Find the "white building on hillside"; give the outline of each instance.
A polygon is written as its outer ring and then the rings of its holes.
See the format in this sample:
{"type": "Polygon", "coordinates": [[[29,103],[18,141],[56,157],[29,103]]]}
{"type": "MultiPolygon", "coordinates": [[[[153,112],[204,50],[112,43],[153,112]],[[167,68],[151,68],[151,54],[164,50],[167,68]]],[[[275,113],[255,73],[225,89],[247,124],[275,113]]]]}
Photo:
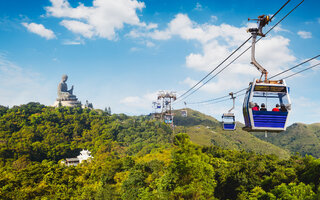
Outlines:
{"type": "Polygon", "coordinates": [[[80,153],[80,155],[76,157],[79,159],[79,163],[80,163],[85,160],[88,160],[90,158],[94,158],[91,156],[91,152],[87,150],[82,150],[80,153]]]}
{"type": "Polygon", "coordinates": [[[82,149],[84,150],[80,151],[80,155],[75,158],[66,158],[64,162],[63,160],[62,163],[68,166],[76,166],[80,163],[85,160],[89,160],[93,158],[90,151],[82,149]]]}

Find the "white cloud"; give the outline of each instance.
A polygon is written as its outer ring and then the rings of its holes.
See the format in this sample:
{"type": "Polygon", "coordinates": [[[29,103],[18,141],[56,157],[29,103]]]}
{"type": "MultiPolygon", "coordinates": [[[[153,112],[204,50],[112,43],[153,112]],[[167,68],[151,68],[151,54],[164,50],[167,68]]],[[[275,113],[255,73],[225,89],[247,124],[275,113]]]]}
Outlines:
{"type": "Polygon", "coordinates": [[[146,28],[149,30],[153,29],[158,28],[158,25],[154,23],[149,23],[151,24],[148,24],[146,28]]]}
{"type": "MultiPolygon", "coordinates": [[[[250,50],[244,54],[235,62],[214,79],[201,90],[212,93],[219,93],[227,90],[234,91],[246,87],[248,83],[248,80],[251,81],[253,77],[259,77],[260,74],[254,66],[250,64],[251,55],[250,50]]],[[[270,38],[266,38],[257,44],[256,53],[256,58],[259,63],[268,70],[271,75],[275,74],[286,69],[290,63],[293,63],[296,59],[291,53],[289,49],[289,40],[280,36],[270,38]]],[[[214,41],[203,44],[203,53],[192,53],[186,57],[186,66],[193,69],[208,72],[212,70],[221,63],[224,58],[232,52],[230,46],[222,45],[218,42],[214,40],[214,41]]],[[[236,56],[234,56],[214,72],[217,73],[230,62],[236,56]]],[[[237,55],[245,49],[246,49],[249,44],[240,51],[237,55]]]]}
{"type": "MultiPolygon", "coordinates": [[[[243,82],[242,80],[238,78],[234,75],[231,75],[227,78],[222,78],[218,77],[215,82],[210,82],[202,87],[200,90],[210,94],[222,94],[227,92],[225,91],[234,92],[240,90],[246,87],[248,84],[247,82],[243,82]]],[[[184,82],[186,84],[190,87],[194,86],[198,81],[194,80],[189,77],[185,79],[184,82]]],[[[199,86],[202,85],[201,83],[199,86]]]]}
{"type": "Polygon", "coordinates": [[[217,41],[213,41],[211,42],[203,45],[203,54],[197,53],[192,53],[186,57],[186,63],[187,67],[192,68],[203,71],[211,71],[213,66],[214,66],[220,63],[225,56],[229,53],[228,47],[224,45],[219,45],[217,41]]]}
{"type": "Polygon", "coordinates": [[[194,10],[201,11],[203,9],[202,5],[198,2],[197,2],[195,7],[194,10]]]}
{"type": "MultiPolygon", "coordinates": [[[[316,59],[309,61],[309,66],[307,67],[310,67],[316,65],[320,63],[320,60],[316,59]]],[[[316,71],[320,70],[320,66],[319,65],[316,67],[312,68],[312,70],[316,71]]]]}
{"type": "Polygon", "coordinates": [[[212,22],[216,22],[218,19],[218,17],[214,15],[213,14],[210,18],[211,23],[212,22]]]}
{"type": "MultiPolygon", "coordinates": [[[[152,31],[139,32],[138,30],[134,30],[130,35],[136,37],[148,37],[157,40],[166,40],[171,38],[177,36],[185,40],[192,40],[201,44],[201,51],[191,53],[186,56],[185,63],[187,67],[200,71],[208,72],[212,70],[226,58],[235,49],[247,39],[251,36],[246,31],[247,27],[256,27],[256,24],[249,23],[242,27],[237,27],[227,24],[216,25],[206,24],[199,24],[193,21],[185,14],[178,14],[170,21],[165,29],[161,30],[156,29],[152,31]]],[[[290,39],[277,35],[274,36],[268,36],[264,38],[257,44],[256,51],[256,58],[258,62],[268,70],[270,75],[272,75],[285,69],[295,62],[296,58],[289,49],[290,39]]],[[[234,90],[243,88],[255,77],[259,77],[260,73],[250,64],[251,54],[250,50],[214,79],[201,90],[216,94],[227,89],[234,90]]],[[[217,72],[229,63],[234,58],[251,45],[251,40],[230,59],[215,72],[217,72]]],[[[196,82],[189,78],[183,82],[192,87],[196,82]]]]}
{"type": "Polygon", "coordinates": [[[131,48],[130,49],[131,52],[136,52],[141,50],[142,49],[135,47],[133,47],[131,48]]]}
{"type": "Polygon", "coordinates": [[[137,104],[141,102],[143,100],[139,97],[135,96],[129,96],[131,97],[127,97],[121,100],[120,102],[124,104],[128,104],[126,105],[131,104],[137,104]]]}
{"type": "Polygon", "coordinates": [[[77,39],[71,40],[65,40],[63,43],[63,45],[81,45],[85,44],[84,40],[79,37],[75,38],[77,39]]]}
{"type": "Polygon", "coordinates": [[[24,25],[28,30],[29,31],[36,34],[40,35],[42,37],[46,38],[47,40],[56,38],[56,37],[53,31],[49,29],[46,29],[42,24],[30,23],[31,24],[26,23],[22,23],[23,27],[24,25]]]}
{"type": "Polygon", "coordinates": [[[282,28],[282,25],[281,24],[277,24],[279,25],[275,26],[273,30],[277,33],[278,32],[291,32],[289,30],[282,28]]]}
{"type": "Polygon", "coordinates": [[[71,6],[68,0],[50,0],[53,6],[46,7],[47,15],[55,17],[64,19],[60,24],[64,26],[69,30],[77,34],[79,34],[87,38],[91,38],[94,36],[111,40],[116,38],[116,30],[119,30],[123,28],[125,24],[136,26],[142,26],[148,29],[152,29],[158,27],[154,24],[145,25],[147,24],[141,22],[135,10],[142,10],[145,6],[145,4],[136,0],[93,0],[93,6],[89,7],[81,3],[75,8],[71,6]]]}
{"type": "Polygon", "coordinates": [[[69,30],[75,33],[80,34],[85,37],[90,38],[94,35],[93,26],[90,25],[79,21],[71,20],[64,20],[60,22],[61,25],[65,27],[69,30]]]}
{"type": "MultiPolygon", "coordinates": [[[[171,36],[170,32],[166,31],[162,31],[156,30],[151,34],[150,35],[153,39],[160,40],[166,40],[171,38],[171,36]]],[[[143,34],[141,35],[140,33],[141,37],[143,34]]],[[[138,33],[137,36],[139,35],[138,33]]]]}
{"type": "Polygon", "coordinates": [[[298,31],[297,33],[301,38],[306,39],[312,38],[312,33],[310,32],[302,31],[298,31]]]}
{"type": "Polygon", "coordinates": [[[47,104],[53,103],[55,93],[51,92],[56,90],[44,82],[46,81],[42,79],[40,74],[24,69],[19,66],[8,60],[4,54],[0,54],[0,99],[1,105],[10,106],[16,105],[25,104],[32,101],[47,104]]]}
{"type": "Polygon", "coordinates": [[[154,47],[155,45],[155,44],[149,41],[147,41],[146,44],[147,47],[154,47]]]}
{"type": "Polygon", "coordinates": [[[150,113],[151,108],[152,106],[152,102],[156,100],[158,92],[154,92],[152,93],[148,93],[144,95],[140,96],[131,96],[123,98],[120,102],[122,105],[128,107],[128,110],[132,111],[134,113],[150,113]]]}
{"type": "Polygon", "coordinates": [[[293,104],[295,105],[292,110],[291,117],[288,119],[292,122],[291,123],[297,122],[312,123],[319,122],[320,110],[320,103],[309,98],[307,97],[300,96],[296,97],[291,97],[291,101],[295,103],[293,104]],[[302,116],[301,113],[304,113],[302,116]],[[308,111],[307,113],[306,115],[306,111],[308,111]]]}
{"type": "Polygon", "coordinates": [[[226,24],[221,24],[220,26],[205,24],[198,24],[190,20],[188,16],[184,14],[177,14],[173,20],[168,23],[168,27],[164,30],[154,30],[153,32],[143,33],[136,31],[138,30],[132,31],[132,36],[141,37],[150,37],[157,40],[165,40],[169,39],[173,36],[178,36],[186,40],[196,40],[202,43],[206,43],[211,40],[219,38],[217,37],[222,37],[231,42],[233,42],[232,45],[237,45],[242,42],[247,38],[248,34],[246,34],[246,27],[239,28],[226,24]]]}
{"type": "MultiPolygon", "coordinates": [[[[207,72],[212,70],[213,66],[217,65],[239,45],[243,43],[250,35],[246,31],[246,27],[236,27],[226,24],[222,24],[218,26],[205,24],[201,25],[191,21],[187,15],[179,14],[168,24],[168,28],[162,31],[156,30],[148,35],[154,39],[168,39],[173,35],[177,35],[183,39],[188,40],[194,40],[200,42],[202,45],[202,53],[192,53],[186,56],[186,66],[198,70],[207,72]],[[162,34],[166,36],[161,38],[157,37],[162,34]]],[[[265,65],[272,72],[277,71],[280,67],[284,66],[288,63],[292,62],[296,59],[291,53],[289,49],[289,44],[290,40],[281,36],[274,36],[265,38],[257,44],[256,52],[258,61],[265,65]]],[[[235,73],[247,73],[251,71],[246,68],[252,68],[249,63],[250,57],[250,52],[241,57],[233,68],[235,73]],[[246,65],[248,67],[243,69],[246,65]]],[[[249,41],[246,47],[250,45],[249,41]]]]}
{"type": "Polygon", "coordinates": [[[309,62],[309,64],[310,66],[320,63],[320,60],[316,59],[312,60],[309,62]]]}

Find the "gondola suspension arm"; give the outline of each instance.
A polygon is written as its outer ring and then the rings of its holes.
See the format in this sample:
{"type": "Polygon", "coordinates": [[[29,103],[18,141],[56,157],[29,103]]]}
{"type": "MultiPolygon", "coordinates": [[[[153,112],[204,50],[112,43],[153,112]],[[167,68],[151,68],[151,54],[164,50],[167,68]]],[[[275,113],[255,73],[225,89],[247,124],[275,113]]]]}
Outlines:
{"type": "Polygon", "coordinates": [[[233,100],[233,106],[228,112],[228,113],[232,113],[230,112],[234,109],[235,105],[235,98],[237,97],[234,97],[234,93],[232,92],[230,92],[229,95],[230,95],[232,100],[233,100]]]}
{"type": "Polygon", "coordinates": [[[250,28],[246,31],[249,32],[252,34],[252,38],[251,55],[251,64],[252,64],[262,73],[259,81],[261,81],[261,79],[264,75],[265,79],[264,82],[268,83],[267,75],[268,77],[268,71],[264,68],[256,61],[255,56],[255,49],[256,39],[258,35],[262,37],[265,37],[265,34],[263,34],[262,30],[264,26],[268,24],[271,20],[269,16],[262,15],[257,18],[259,19],[250,19],[250,18],[247,20],[257,20],[259,24],[259,27],[257,28],[250,28]]]}

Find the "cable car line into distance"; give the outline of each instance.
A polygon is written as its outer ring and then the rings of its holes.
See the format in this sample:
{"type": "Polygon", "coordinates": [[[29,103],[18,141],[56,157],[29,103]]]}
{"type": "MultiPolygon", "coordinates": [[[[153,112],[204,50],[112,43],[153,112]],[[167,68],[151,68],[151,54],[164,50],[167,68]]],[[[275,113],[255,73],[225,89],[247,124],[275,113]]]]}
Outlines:
{"type": "MultiPolygon", "coordinates": [[[[193,103],[195,105],[199,105],[203,106],[210,105],[223,102],[230,100],[230,97],[229,98],[223,99],[219,101],[216,101],[204,103],[197,104],[193,103]]],[[[242,93],[238,95],[234,96],[235,97],[239,97],[245,95],[245,91],[244,93],[242,93]]],[[[245,89],[247,89],[246,87],[245,89]]],[[[227,95],[229,96],[231,95],[227,95]]],[[[189,104],[191,104],[190,102],[189,104]]]]}
{"type": "MultiPolygon", "coordinates": [[[[196,84],[184,93],[178,97],[176,98],[178,99],[180,98],[189,92],[193,89],[209,76],[218,68],[227,60],[237,51],[253,37],[251,35],[248,39],[235,50],[226,58],[217,66],[211,71],[203,78],[196,84]]],[[[284,8],[291,0],[289,0],[270,18],[270,20],[284,8]]]]}
{"type": "MultiPolygon", "coordinates": [[[[188,93],[197,86],[205,79],[209,76],[219,67],[228,59],[246,43],[253,37],[251,35],[248,39],[235,50],[222,62],[214,69],[210,72],[196,84],[187,91],[178,97],[177,100],[179,99],[180,99],[179,102],[185,99],[197,91],[214,78],[229,66],[234,62],[252,47],[252,45],[240,54],[227,65],[218,72],[213,76],[205,82],[199,87],[197,88],[188,95],[181,99],[180,100],[181,96],[182,97],[188,93]]],[[[299,6],[305,1],[303,0],[298,4],[289,12],[280,20],[273,26],[267,31],[265,35],[266,35],[272,30],[280,23],[289,15],[299,6]]],[[[289,0],[270,18],[270,20],[274,18],[274,16],[280,12],[280,10],[290,2],[290,0],[289,0]]],[[[256,41],[258,42],[263,37],[261,37],[256,41]]],[[[173,103],[178,103],[176,102],[173,103]]]]}
{"type": "MultiPolygon", "coordinates": [[[[223,99],[230,96],[231,95],[227,95],[213,99],[203,101],[195,102],[187,103],[190,104],[198,104],[207,103],[218,100],[223,99]]],[[[241,92],[246,90],[248,88],[243,88],[245,89],[242,89],[238,91],[233,93],[233,94],[237,94],[241,92]]],[[[237,97],[236,95],[235,97],[237,97]]],[[[229,97],[228,99],[230,99],[229,97]]]]}
{"type": "Polygon", "coordinates": [[[223,99],[230,96],[231,95],[227,95],[217,98],[203,101],[197,102],[187,102],[187,103],[192,105],[193,104],[200,104],[207,103],[218,100],[223,99]]]}
{"type": "Polygon", "coordinates": [[[315,67],[320,65],[320,63],[318,63],[314,65],[302,70],[290,75],[283,78],[284,79],[286,79],[298,74],[310,69],[314,68],[315,67]]]}
{"type": "MultiPolygon", "coordinates": [[[[188,102],[186,103],[191,105],[194,104],[212,104],[221,102],[229,100],[231,98],[226,98],[227,97],[229,97],[229,95],[225,95],[225,96],[220,97],[208,100],[196,102],[188,102]],[[216,101],[216,100],[220,100],[221,101],[216,101]]],[[[320,56],[320,54],[318,55],[313,57],[307,60],[292,67],[277,74],[271,77],[272,78],[276,77],[289,71],[295,68],[313,60],[320,56]]],[[[320,65],[320,63],[318,63],[316,64],[304,69],[292,74],[285,77],[282,79],[286,79],[291,77],[308,70],[318,66],[320,65]]],[[[236,94],[237,94],[243,91],[247,90],[247,87],[233,93],[236,94]]],[[[246,93],[243,93],[243,94],[235,96],[236,97],[240,96],[246,93]]]]}
{"type": "MultiPolygon", "coordinates": [[[[296,65],[295,66],[281,72],[271,77],[273,78],[278,76],[293,69],[306,63],[311,61],[320,56],[320,54],[303,62],[296,65]]],[[[191,103],[186,102],[189,104],[200,104],[212,102],[213,102],[230,96],[228,95],[227,95],[213,99],[203,101],[195,102],[189,102],[191,103]]],[[[319,63],[312,66],[295,73],[284,78],[283,79],[289,78],[295,75],[310,69],[315,67],[319,65],[320,63],[319,63]]],[[[236,94],[246,90],[247,88],[247,87],[233,93],[236,94]]],[[[231,99],[229,98],[225,99],[218,102],[222,102],[231,99]]]]}
{"type": "MultiPolygon", "coordinates": [[[[309,59],[305,60],[305,61],[294,66],[277,74],[272,76],[271,78],[274,78],[289,71],[298,67],[319,57],[320,57],[320,53],[319,55],[317,55],[309,59]]],[[[229,97],[229,95],[227,95],[213,99],[203,101],[195,102],[187,103],[190,104],[198,104],[210,102],[217,100],[219,100],[223,98],[229,97]]],[[[247,89],[248,88],[243,88],[245,89],[242,89],[236,92],[233,93],[236,94],[247,89]]],[[[301,72],[304,71],[306,70],[301,70],[301,72]]],[[[288,77],[290,77],[289,75],[288,77]]]]}
{"type": "Polygon", "coordinates": [[[316,56],[314,56],[314,57],[307,60],[297,65],[296,65],[293,67],[283,71],[284,72],[281,72],[269,78],[273,78],[278,76],[291,70],[295,68],[308,62],[315,59],[320,56],[320,54],[316,56]]]}
{"type": "MultiPolygon", "coordinates": [[[[226,58],[217,66],[211,71],[203,78],[197,83],[184,93],[177,98],[178,99],[179,99],[188,93],[197,86],[209,76],[217,69],[226,61],[236,52],[249,41],[252,37],[251,35],[247,40],[243,43],[235,50],[226,58]]],[[[182,99],[182,100],[186,98],[186,97],[182,99]]],[[[189,96],[188,94],[187,98],[189,96]]]]}

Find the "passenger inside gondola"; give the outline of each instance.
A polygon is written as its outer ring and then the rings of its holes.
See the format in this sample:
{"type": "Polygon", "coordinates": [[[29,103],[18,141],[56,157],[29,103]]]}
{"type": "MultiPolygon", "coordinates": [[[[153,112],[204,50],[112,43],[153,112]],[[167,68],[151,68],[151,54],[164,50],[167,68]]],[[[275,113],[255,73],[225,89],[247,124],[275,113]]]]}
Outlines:
{"type": "Polygon", "coordinates": [[[276,107],[272,109],[272,111],[277,112],[281,111],[278,109],[280,108],[279,104],[276,104],[276,107]]]}
{"type": "Polygon", "coordinates": [[[262,103],[261,106],[260,111],[267,111],[267,110],[264,103],[262,103]]]}
{"type": "Polygon", "coordinates": [[[283,104],[281,104],[280,111],[283,112],[288,112],[288,111],[285,105],[283,104]]]}
{"type": "Polygon", "coordinates": [[[256,102],[253,108],[252,106],[252,110],[255,111],[259,111],[259,106],[256,102]]]}

